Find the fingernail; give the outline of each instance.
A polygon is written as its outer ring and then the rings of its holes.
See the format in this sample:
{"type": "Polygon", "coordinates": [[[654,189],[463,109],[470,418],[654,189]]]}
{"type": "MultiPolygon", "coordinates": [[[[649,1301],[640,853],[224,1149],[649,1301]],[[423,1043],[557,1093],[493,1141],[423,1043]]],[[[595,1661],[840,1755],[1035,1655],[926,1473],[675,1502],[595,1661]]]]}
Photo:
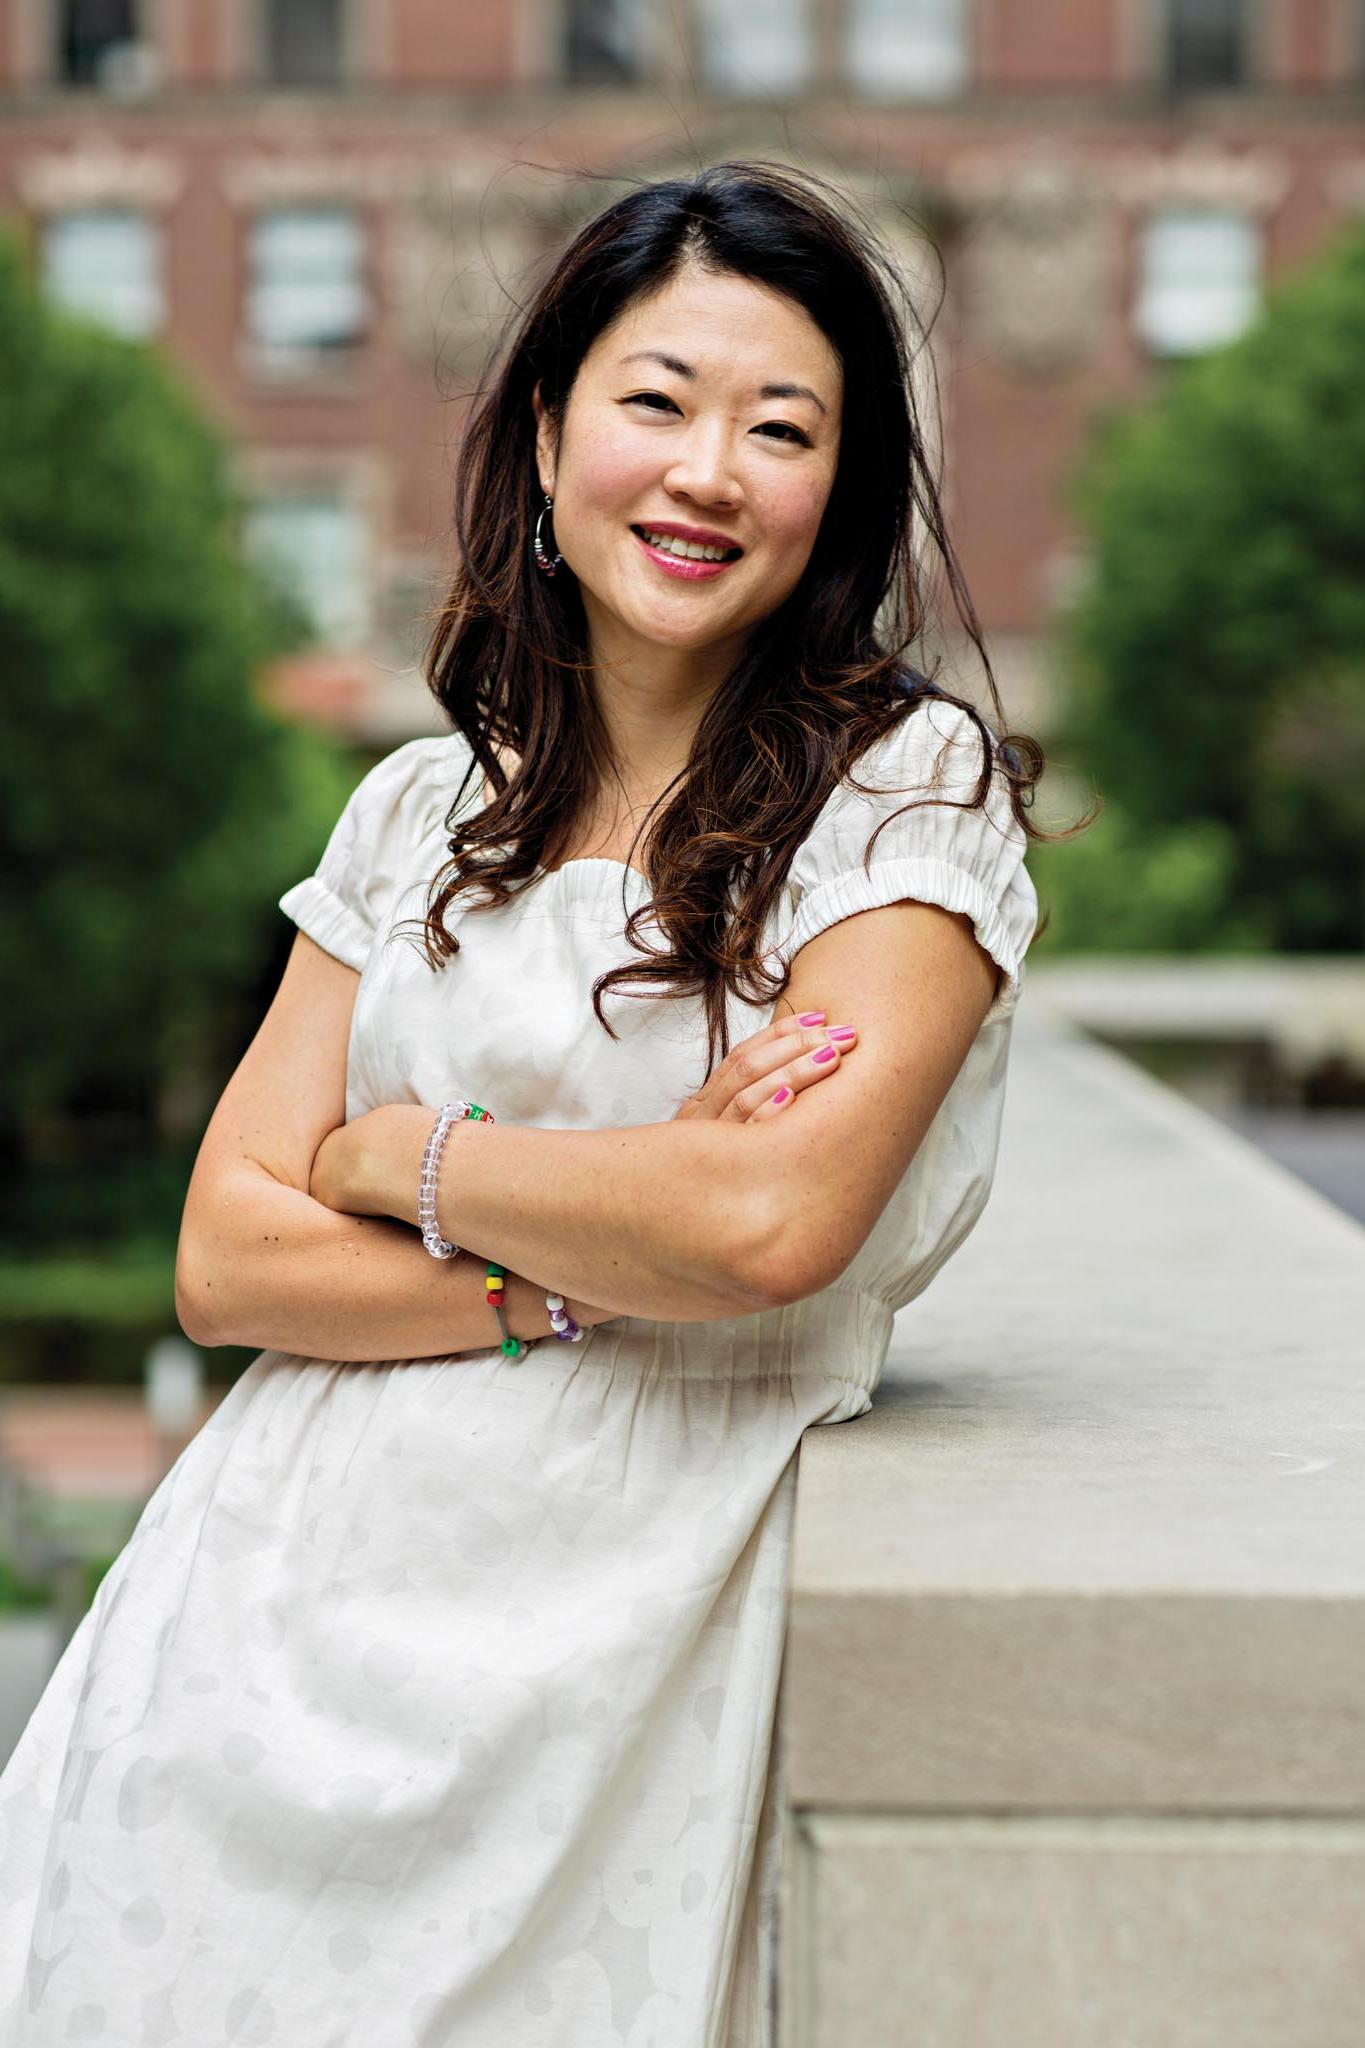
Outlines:
{"type": "Polygon", "coordinates": [[[810,1012],[799,1015],[796,1021],[803,1026],[814,1026],[824,1021],[826,1013],[822,1012],[810,1012]]]}
{"type": "Polygon", "coordinates": [[[832,1045],[827,1045],[811,1053],[810,1058],[812,1063],[822,1065],[837,1059],[837,1048],[832,1045]]]}
{"type": "Polygon", "coordinates": [[[785,1085],[774,1094],[771,1100],[774,1106],[780,1106],[786,1103],[793,1096],[793,1090],[785,1085]]]}
{"type": "Polygon", "coordinates": [[[831,1040],[838,1042],[850,1041],[857,1036],[856,1027],[846,1026],[848,1027],[829,1027],[828,1036],[831,1040]]]}

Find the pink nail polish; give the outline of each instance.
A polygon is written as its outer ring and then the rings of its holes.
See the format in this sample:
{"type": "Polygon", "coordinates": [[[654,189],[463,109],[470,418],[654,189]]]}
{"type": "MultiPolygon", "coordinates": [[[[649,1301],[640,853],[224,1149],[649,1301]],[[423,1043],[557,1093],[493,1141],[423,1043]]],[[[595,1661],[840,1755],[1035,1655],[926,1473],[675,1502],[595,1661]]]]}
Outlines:
{"type": "Polygon", "coordinates": [[[798,1016],[796,1021],[801,1025],[807,1027],[816,1025],[824,1021],[826,1013],[822,1011],[804,1013],[798,1016]]]}
{"type": "Polygon", "coordinates": [[[827,1045],[811,1053],[810,1058],[812,1063],[823,1065],[837,1058],[837,1048],[832,1045],[827,1045]]]}
{"type": "Polygon", "coordinates": [[[793,1091],[789,1086],[783,1085],[774,1095],[771,1099],[774,1106],[780,1106],[786,1103],[793,1096],[793,1091]]]}
{"type": "Polygon", "coordinates": [[[831,1040],[841,1043],[853,1040],[857,1036],[856,1027],[835,1027],[830,1029],[828,1035],[831,1040]]]}

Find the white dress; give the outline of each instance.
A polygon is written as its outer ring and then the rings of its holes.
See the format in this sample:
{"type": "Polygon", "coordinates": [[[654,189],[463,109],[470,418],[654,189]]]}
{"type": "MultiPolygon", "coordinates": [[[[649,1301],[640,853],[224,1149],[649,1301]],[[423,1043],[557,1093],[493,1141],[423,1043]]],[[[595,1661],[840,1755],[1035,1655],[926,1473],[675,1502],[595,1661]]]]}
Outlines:
{"type": "MultiPolygon", "coordinates": [[[[8,2048],[218,2048],[769,2048],[776,1862],[774,1721],[797,1447],[804,1429],[863,1415],[878,1380],[895,1311],[925,1287],[982,1213],[994,1173],[1012,1013],[1038,904],[1001,781],[986,811],[923,805],[888,827],[863,871],[869,832],[941,770],[945,797],[969,793],[981,759],[975,728],[958,708],[930,699],[856,767],[885,797],[836,788],[796,858],[769,941],[783,958],[848,914],[911,897],[966,912],[1004,976],[1000,992],[912,1165],[843,1278],[798,1305],[718,1323],[618,1319],[574,1345],[544,1339],[518,1364],[491,1348],[438,1360],[337,1363],[267,1350],[252,1361],[155,1491],[56,1669],[0,1782],[0,2038],[8,2048]]],[[[638,901],[644,878],[607,859],[572,861],[493,912],[451,911],[463,949],[437,973],[390,923],[420,911],[470,753],[456,735],[404,744],[369,772],[346,806],[315,875],[287,891],[281,907],[322,946],[361,971],[349,1048],[347,1111],[471,1095],[507,1122],[580,1129],[664,1121],[702,1081],[706,1048],[699,1001],[606,997],[615,1044],[591,1015],[593,978],[625,957],[623,895],[638,901]]],[[[747,1037],[772,1013],[733,1005],[732,1034],[747,1037]]]]}

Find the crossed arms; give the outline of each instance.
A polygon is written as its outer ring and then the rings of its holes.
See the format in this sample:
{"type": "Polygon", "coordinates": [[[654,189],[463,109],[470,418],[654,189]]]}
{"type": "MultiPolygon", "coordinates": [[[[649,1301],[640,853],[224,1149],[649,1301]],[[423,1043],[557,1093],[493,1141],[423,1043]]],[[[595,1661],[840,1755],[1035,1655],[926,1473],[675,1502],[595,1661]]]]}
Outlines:
{"type": "Polygon", "coordinates": [[[446,1263],[429,1258],[415,1230],[418,1169],[433,1110],[392,1104],[345,1125],[345,1056],[358,974],[299,933],[275,999],[209,1122],[187,1193],[177,1259],[176,1310],[186,1334],[203,1345],[235,1344],[342,1361],[436,1357],[487,1346],[495,1337],[484,1297],[483,1260],[494,1257],[508,1269],[506,1324],[524,1338],[549,1334],[545,1290],[562,1292],[580,1322],[626,1315],[688,1322],[750,1314],[803,1298],[832,1283],[854,1258],[921,1143],[992,1002],[998,973],[963,914],[907,900],[855,915],[816,935],[798,953],[781,1009],[788,1016],[816,1008],[859,1026],[857,1052],[777,1115],[743,1122],[722,1116],[587,1132],[462,1122],[448,1138],[437,1201],[440,1228],[467,1254],[446,1263]]]}

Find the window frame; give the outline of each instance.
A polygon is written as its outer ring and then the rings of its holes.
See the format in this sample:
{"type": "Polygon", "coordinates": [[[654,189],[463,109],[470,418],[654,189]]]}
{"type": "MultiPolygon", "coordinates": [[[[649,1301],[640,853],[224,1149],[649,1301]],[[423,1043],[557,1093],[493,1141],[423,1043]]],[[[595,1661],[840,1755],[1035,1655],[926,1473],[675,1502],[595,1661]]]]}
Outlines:
{"type": "Polygon", "coordinates": [[[149,343],[162,339],[169,329],[171,313],[168,273],[167,226],[161,212],[130,200],[111,196],[97,201],[69,204],[47,210],[41,221],[39,231],[38,269],[44,292],[50,294],[53,303],[74,318],[91,322],[127,340],[149,343]],[[137,224],[151,258],[151,284],[156,300],[156,318],[152,325],[130,329],[102,316],[99,311],[64,298],[49,283],[53,239],[69,230],[73,221],[104,217],[137,224]]]}
{"type": "Polygon", "coordinates": [[[257,90],[283,94],[321,95],[340,92],[364,81],[368,71],[364,0],[337,0],[339,40],[337,77],[329,81],[281,81],[272,75],[269,63],[271,44],[271,16],[276,6],[287,5],[289,0],[250,0],[245,19],[247,78],[257,90]]]}
{"type": "Polygon", "coordinates": [[[249,376],[267,386],[291,390],[304,383],[352,378],[359,367],[369,361],[379,328],[383,305],[377,277],[373,209],[357,198],[279,197],[261,198],[243,209],[241,217],[241,284],[238,313],[238,361],[249,376]],[[251,326],[253,296],[258,284],[255,245],[263,224],[270,216],[327,213],[348,216],[356,223],[357,256],[356,277],[362,302],[362,321],[354,336],[338,344],[291,345],[269,341],[251,326]]]}
{"type": "Polygon", "coordinates": [[[978,0],[951,0],[960,28],[961,78],[955,83],[919,92],[902,82],[879,94],[855,74],[851,62],[851,50],[858,0],[838,0],[837,42],[839,83],[867,97],[871,104],[955,107],[981,88],[978,10],[978,0]]]}
{"type": "MultiPolygon", "coordinates": [[[[1148,359],[1157,363],[1177,363],[1192,360],[1229,344],[1255,319],[1264,301],[1266,281],[1265,225],[1259,211],[1244,205],[1165,198],[1149,205],[1138,219],[1134,293],[1131,306],[1132,332],[1148,359]],[[1153,331],[1151,306],[1161,298],[1163,289],[1160,278],[1153,279],[1149,269],[1150,255],[1163,221],[1200,216],[1236,222],[1245,232],[1254,262],[1251,276],[1252,306],[1248,319],[1233,331],[1187,346],[1168,347],[1153,331]]],[[[1177,288],[1168,282],[1164,288],[1169,294],[1177,288]]]]}
{"type": "Polygon", "coordinates": [[[1241,0],[1240,7],[1236,7],[1238,76],[1227,79],[1207,79],[1177,76],[1176,64],[1178,11],[1187,0],[1163,0],[1155,30],[1155,53],[1158,75],[1166,91],[1179,96],[1243,92],[1262,83],[1261,53],[1263,34],[1260,0],[1241,0]]]}

